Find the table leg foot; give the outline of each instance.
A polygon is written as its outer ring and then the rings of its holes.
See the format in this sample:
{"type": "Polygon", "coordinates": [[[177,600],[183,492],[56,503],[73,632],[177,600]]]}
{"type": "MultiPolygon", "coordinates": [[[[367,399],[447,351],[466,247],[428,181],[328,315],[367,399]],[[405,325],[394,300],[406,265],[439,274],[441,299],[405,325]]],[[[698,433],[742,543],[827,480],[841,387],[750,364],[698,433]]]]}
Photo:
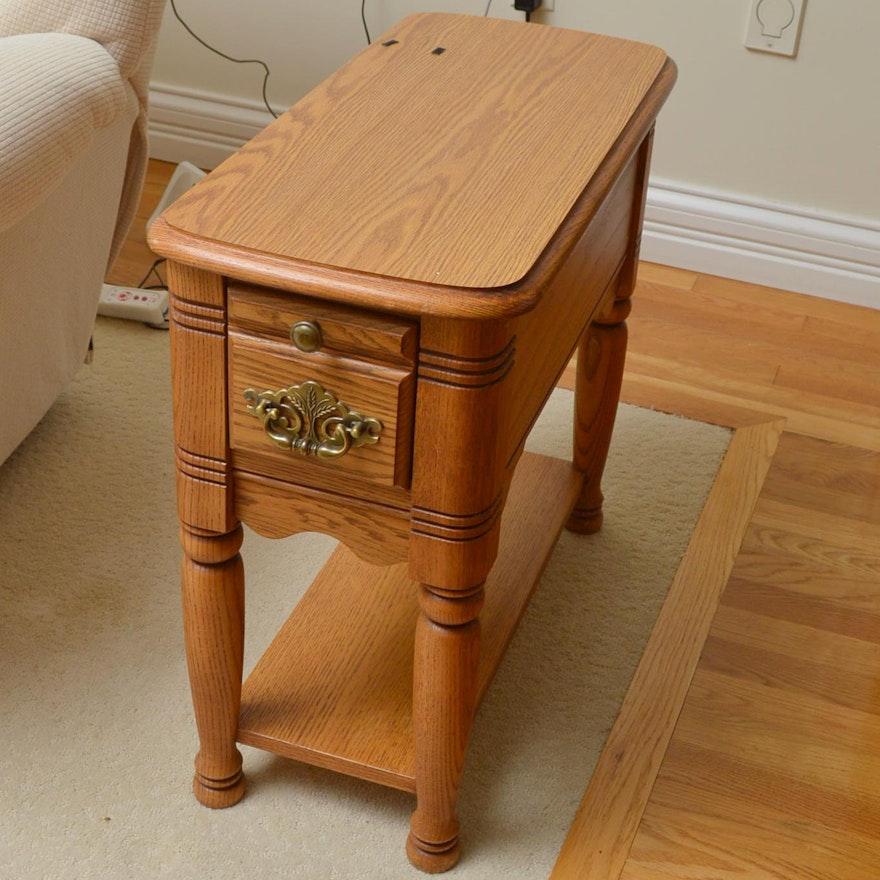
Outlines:
{"type": "Polygon", "coordinates": [[[615,300],[607,314],[595,320],[585,333],[579,347],[575,397],[574,445],[573,456],[575,467],[584,474],[583,488],[566,525],[567,529],[575,533],[590,534],[600,530],[603,520],[602,508],[604,497],[600,487],[610,445],[622,382],[627,341],[627,331],[625,320],[630,308],[630,300],[615,300]]]}
{"type": "Polygon", "coordinates": [[[567,530],[579,534],[594,534],[600,530],[603,522],[602,501],[600,500],[597,506],[590,508],[577,508],[573,510],[565,526],[567,530]]]}
{"type": "Polygon", "coordinates": [[[212,809],[222,809],[235,805],[243,798],[246,791],[246,778],[240,769],[235,775],[228,779],[211,779],[204,776],[197,771],[193,779],[193,792],[197,800],[203,805],[212,809]]]}
{"type": "Polygon", "coordinates": [[[413,709],[417,805],[411,819],[406,849],[409,859],[415,867],[432,874],[449,870],[459,859],[459,823],[456,807],[466,749],[476,704],[477,676],[480,641],[479,614],[484,601],[483,585],[460,591],[447,591],[423,584],[420,594],[421,615],[417,623],[414,658],[413,709]]]}
{"type": "Polygon", "coordinates": [[[238,552],[242,542],[242,530],[240,526],[225,534],[200,533],[184,525],[181,530],[181,541],[184,551],[182,578],[184,632],[194,711],[200,746],[195,761],[194,793],[199,802],[211,808],[224,808],[239,802],[245,793],[245,781],[242,771],[242,758],[236,743],[240,707],[244,632],[244,579],[242,562],[238,552]]]}
{"type": "Polygon", "coordinates": [[[406,844],[406,852],[410,862],[418,869],[427,873],[442,873],[451,869],[458,862],[460,855],[460,847],[458,835],[452,840],[442,844],[429,843],[418,839],[413,832],[409,833],[406,844]]]}

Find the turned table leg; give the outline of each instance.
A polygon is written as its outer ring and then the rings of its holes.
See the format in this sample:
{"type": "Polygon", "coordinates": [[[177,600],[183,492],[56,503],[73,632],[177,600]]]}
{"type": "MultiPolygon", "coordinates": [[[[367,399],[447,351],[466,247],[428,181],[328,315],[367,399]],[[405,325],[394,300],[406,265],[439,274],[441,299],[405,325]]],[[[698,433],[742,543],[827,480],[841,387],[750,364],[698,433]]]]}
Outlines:
{"type": "Polygon", "coordinates": [[[579,346],[576,378],[573,458],[575,465],[584,475],[583,488],[566,527],[577,533],[593,533],[601,529],[603,496],[601,482],[610,445],[621,389],[627,343],[627,331],[625,320],[630,310],[630,298],[615,300],[606,314],[595,319],[584,333],[579,346]]]}
{"type": "Polygon", "coordinates": [[[479,615],[483,602],[482,584],[471,591],[458,595],[423,584],[420,593],[421,614],[416,629],[413,713],[417,787],[417,807],[412,817],[406,849],[412,865],[426,872],[439,873],[452,868],[459,859],[459,823],[456,809],[465,753],[476,706],[477,675],[480,641],[479,615]]]}
{"type": "Polygon", "coordinates": [[[244,630],[244,574],[239,552],[244,534],[234,514],[225,393],[227,372],[226,293],[222,277],[171,261],[167,267],[172,309],[170,317],[174,422],[176,452],[178,513],[181,524],[180,538],[184,553],[181,576],[185,643],[194,709],[200,744],[193,787],[197,799],[206,806],[217,808],[234,805],[244,795],[245,783],[236,742],[241,696],[244,630]]]}
{"type": "Polygon", "coordinates": [[[583,489],[566,526],[571,531],[579,533],[593,533],[601,529],[603,497],[601,483],[610,444],[621,391],[627,344],[626,320],[631,310],[631,296],[635,287],[653,141],[653,128],[644,137],[634,160],[637,164],[636,182],[631,209],[629,246],[614,288],[614,297],[586,329],[579,344],[576,380],[573,460],[575,465],[584,475],[583,489]]]}
{"type": "Polygon", "coordinates": [[[421,323],[413,469],[409,575],[419,585],[420,610],[414,647],[413,722],[417,807],[411,821],[406,853],[415,866],[432,874],[450,869],[459,858],[459,825],[456,807],[467,745],[476,706],[480,631],[479,616],[484,602],[484,583],[497,556],[506,485],[508,458],[506,428],[510,419],[511,374],[517,346],[509,321],[458,321],[425,316],[421,323]]]}
{"type": "Polygon", "coordinates": [[[182,570],[183,613],[186,650],[195,716],[200,742],[200,749],[195,761],[194,792],[200,803],[212,808],[224,808],[236,803],[244,796],[245,788],[241,756],[235,744],[240,711],[244,632],[244,579],[242,561],[238,552],[242,542],[241,526],[226,534],[201,534],[184,526],[181,530],[181,541],[184,551],[182,570]]]}

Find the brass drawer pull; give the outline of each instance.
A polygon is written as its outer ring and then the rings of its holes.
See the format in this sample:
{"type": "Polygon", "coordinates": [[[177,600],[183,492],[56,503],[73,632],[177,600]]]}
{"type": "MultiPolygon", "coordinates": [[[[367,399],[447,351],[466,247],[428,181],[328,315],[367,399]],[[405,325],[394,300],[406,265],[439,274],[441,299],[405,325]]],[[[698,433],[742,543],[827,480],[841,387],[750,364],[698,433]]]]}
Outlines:
{"type": "Polygon", "coordinates": [[[383,426],[378,419],[363,416],[351,410],[317,382],[309,380],[300,384],[276,391],[257,392],[253,389],[245,390],[244,396],[249,402],[247,409],[261,421],[268,437],[278,446],[296,451],[305,456],[313,455],[325,459],[340,457],[352,448],[377,443],[383,426]]]}
{"type": "Polygon", "coordinates": [[[299,350],[305,352],[313,352],[319,350],[323,342],[322,334],[320,326],[317,322],[309,321],[301,321],[294,324],[290,330],[290,339],[299,350]]]}

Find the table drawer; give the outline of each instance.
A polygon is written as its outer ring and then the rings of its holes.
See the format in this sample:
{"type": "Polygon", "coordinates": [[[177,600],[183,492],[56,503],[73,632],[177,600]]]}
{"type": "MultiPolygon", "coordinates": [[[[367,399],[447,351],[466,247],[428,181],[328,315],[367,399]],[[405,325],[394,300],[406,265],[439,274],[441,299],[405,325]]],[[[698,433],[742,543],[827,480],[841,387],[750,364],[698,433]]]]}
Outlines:
{"type": "Polygon", "coordinates": [[[229,290],[229,371],[230,447],[244,468],[264,475],[318,485],[342,493],[359,481],[408,489],[411,471],[417,325],[384,315],[341,308],[304,298],[252,288],[234,287],[229,290]]]}

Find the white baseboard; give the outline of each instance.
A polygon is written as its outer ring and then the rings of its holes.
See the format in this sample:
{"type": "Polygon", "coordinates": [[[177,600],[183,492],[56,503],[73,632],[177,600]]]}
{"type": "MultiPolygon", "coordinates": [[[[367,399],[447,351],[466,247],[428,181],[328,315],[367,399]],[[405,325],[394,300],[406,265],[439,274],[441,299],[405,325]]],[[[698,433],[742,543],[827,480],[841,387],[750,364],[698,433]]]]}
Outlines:
{"type": "MultiPolygon", "coordinates": [[[[648,193],[641,254],[644,260],[859,305],[880,308],[880,226],[847,218],[822,216],[796,207],[763,203],[733,195],[683,187],[669,182],[652,180],[648,193]]],[[[273,120],[263,105],[216,95],[187,91],[156,83],[151,89],[150,132],[152,157],[176,163],[187,161],[203,169],[213,168],[273,120]]]]}
{"type": "Polygon", "coordinates": [[[237,150],[273,120],[264,106],[224,96],[178,89],[164,84],[153,83],[150,92],[149,136],[151,157],[164,161],[179,163],[186,160],[199,168],[210,170],[237,150]]]}
{"type": "Polygon", "coordinates": [[[647,200],[641,254],[644,260],[873,308],[880,308],[880,227],[842,217],[824,217],[795,207],[761,203],[731,195],[688,189],[664,182],[651,182],[647,200]]]}

